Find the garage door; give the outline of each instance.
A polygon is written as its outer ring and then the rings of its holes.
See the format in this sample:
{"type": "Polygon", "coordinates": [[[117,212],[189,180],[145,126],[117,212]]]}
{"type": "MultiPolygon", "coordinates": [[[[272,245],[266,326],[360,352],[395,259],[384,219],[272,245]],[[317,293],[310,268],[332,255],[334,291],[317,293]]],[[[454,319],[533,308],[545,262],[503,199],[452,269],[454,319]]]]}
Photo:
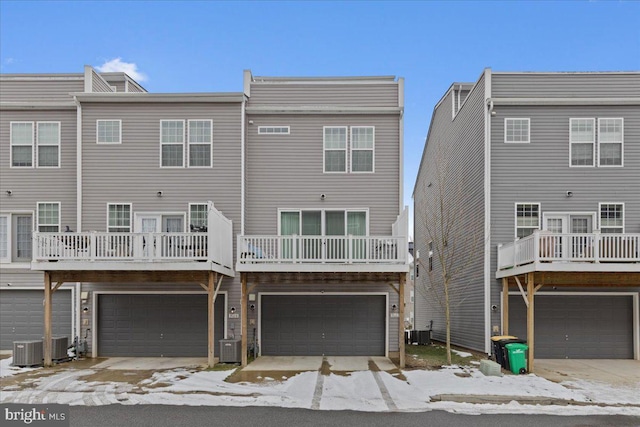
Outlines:
{"type": "MultiPolygon", "coordinates": [[[[175,357],[181,356],[206,357],[208,353],[208,330],[207,295],[103,294],[98,296],[98,352],[100,356],[122,356],[175,357]]],[[[218,295],[215,306],[215,342],[223,338],[224,324],[224,295],[218,295]]],[[[218,355],[219,345],[215,345],[215,354],[218,355]]]]}
{"type": "MultiPolygon", "coordinates": [[[[0,350],[13,350],[13,341],[28,340],[41,340],[44,333],[44,309],[43,304],[44,290],[2,290],[0,294],[0,350]]],[[[71,290],[60,289],[53,293],[52,304],[52,330],[54,336],[67,336],[72,342],[72,311],[71,290]]]]}
{"type": "MultiPolygon", "coordinates": [[[[554,295],[535,295],[535,357],[555,359],[561,358],[586,359],[606,358],[611,359],[633,359],[633,301],[630,296],[554,295]]],[[[509,333],[516,336],[526,338],[526,308],[522,296],[510,296],[509,308],[510,324],[509,333]]]]}
{"type": "Polygon", "coordinates": [[[334,356],[345,355],[385,355],[385,323],[386,303],[385,296],[378,296],[294,295],[263,295],[261,301],[261,342],[263,355],[330,355],[334,356]]]}

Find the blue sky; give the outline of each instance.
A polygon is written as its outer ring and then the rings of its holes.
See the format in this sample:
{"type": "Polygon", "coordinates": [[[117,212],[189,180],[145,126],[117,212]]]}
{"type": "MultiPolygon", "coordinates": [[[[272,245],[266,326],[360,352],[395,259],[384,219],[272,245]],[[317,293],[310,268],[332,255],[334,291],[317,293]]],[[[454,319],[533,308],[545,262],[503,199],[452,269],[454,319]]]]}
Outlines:
{"type": "Polygon", "coordinates": [[[433,108],[452,82],[475,81],[486,66],[498,71],[605,71],[640,70],[640,1],[544,2],[416,2],[123,2],[38,2],[0,0],[0,69],[1,73],[81,72],[85,63],[98,67],[117,58],[147,78],[142,83],[150,92],[213,92],[242,90],[242,69],[251,69],[254,75],[291,76],[395,75],[405,77],[405,202],[411,204],[411,194],[433,108]]]}

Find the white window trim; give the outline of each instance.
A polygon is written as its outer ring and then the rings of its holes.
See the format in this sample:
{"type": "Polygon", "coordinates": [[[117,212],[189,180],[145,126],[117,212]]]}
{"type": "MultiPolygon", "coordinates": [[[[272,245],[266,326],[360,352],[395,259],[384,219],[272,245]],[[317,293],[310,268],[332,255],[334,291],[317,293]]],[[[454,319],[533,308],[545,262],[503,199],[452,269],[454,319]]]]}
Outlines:
{"type": "Polygon", "coordinates": [[[349,162],[347,156],[349,145],[349,137],[348,126],[323,126],[323,133],[322,137],[323,143],[323,173],[328,174],[343,174],[348,173],[349,169],[349,162]],[[325,132],[326,129],[345,129],[345,149],[326,149],[325,132]],[[326,151],[344,151],[345,157],[345,167],[344,171],[326,171],[326,151]]]}
{"type": "Polygon", "coordinates": [[[263,135],[289,135],[290,133],[290,126],[265,125],[267,126],[259,126],[258,129],[258,134],[263,135]],[[270,132],[266,131],[269,129],[274,129],[272,130],[281,129],[286,129],[286,131],[284,132],[270,132]]]}
{"type": "MultiPolygon", "coordinates": [[[[542,213],[542,219],[541,230],[546,230],[546,221],[549,216],[565,216],[568,220],[573,216],[590,216],[592,219],[592,229],[595,231],[597,228],[597,217],[598,213],[590,211],[551,211],[542,213]]],[[[568,226],[570,229],[571,225],[569,222],[568,226]]],[[[570,231],[567,232],[570,233],[570,231]]]]}
{"type": "Polygon", "coordinates": [[[10,124],[10,168],[35,168],[36,164],[35,157],[35,150],[36,152],[35,143],[35,132],[36,126],[34,121],[11,121],[10,124]],[[31,158],[32,162],[31,166],[13,166],[13,146],[31,146],[31,150],[32,154],[31,158]],[[32,128],[31,137],[31,144],[18,144],[14,143],[13,138],[13,124],[31,124],[32,128]]]}
{"type": "MultiPolygon", "coordinates": [[[[621,205],[622,207],[622,229],[621,233],[624,234],[625,232],[626,224],[625,219],[626,207],[624,202],[602,202],[598,203],[598,210],[597,214],[598,222],[598,230],[602,229],[601,220],[601,216],[602,210],[601,212],[602,205],[621,205]]],[[[605,227],[608,228],[619,228],[617,227],[605,227]]]]}
{"type": "MultiPolygon", "coordinates": [[[[137,212],[133,213],[134,225],[134,230],[138,222],[139,217],[146,216],[158,216],[161,220],[168,216],[175,217],[180,217],[183,219],[183,223],[182,232],[184,232],[187,226],[184,222],[188,215],[184,212],[173,211],[169,212],[159,211],[146,211],[144,212],[137,212]]],[[[161,228],[161,232],[165,234],[165,231],[161,228]]]]}
{"type": "Polygon", "coordinates": [[[186,121],[183,119],[161,119],[159,125],[159,140],[160,144],[159,155],[159,167],[163,169],[182,169],[186,167],[187,162],[185,158],[186,156],[186,126],[186,121]],[[180,143],[163,143],[162,140],[163,133],[162,126],[163,122],[183,122],[182,145],[182,166],[162,166],[162,145],[177,145],[180,143]]]}
{"type": "Polygon", "coordinates": [[[281,236],[281,214],[284,212],[296,212],[300,214],[299,235],[301,235],[302,219],[301,215],[303,211],[312,212],[321,212],[321,235],[317,237],[332,237],[330,236],[326,236],[325,212],[341,211],[345,211],[345,231],[347,228],[347,217],[346,213],[351,212],[365,212],[366,216],[366,232],[365,236],[369,236],[369,223],[370,221],[369,208],[337,208],[302,208],[304,209],[296,208],[278,208],[277,221],[278,236],[281,236]]]}
{"type": "Polygon", "coordinates": [[[32,225],[31,223],[32,230],[36,230],[36,212],[27,210],[20,210],[16,211],[0,211],[0,216],[8,216],[8,233],[9,231],[8,240],[8,259],[0,259],[0,264],[11,264],[4,267],[5,268],[24,268],[25,261],[13,261],[13,226],[12,217],[16,215],[26,215],[30,216],[32,220],[32,225]]]}
{"type": "Polygon", "coordinates": [[[541,229],[543,218],[543,214],[541,210],[541,203],[537,202],[516,202],[514,205],[514,239],[518,240],[518,228],[536,228],[541,231],[541,229]],[[518,205],[538,205],[538,227],[518,227],[518,205]]]}
{"type": "Polygon", "coordinates": [[[96,143],[102,145],[111,145],[122,144],[122,120],[120,119],[100,119],[96,120],[96,143]],[[119,137],[117,142],[101,142],[99,139],[99,126],[100,122],[118,122],[119,124],[119,137]]]}
{"type": "Polygon", "coordinates": [[[208,202],[203,202],[199,203],[195,202],[196,203],[188,203],[187,222],[187,224],[185,224],[185,228],[188,232],[190,231],[191,219],[191,207],[194,206],[202,206],[202,205],[206,207],[207,215],[207,220],[208,222],[208,217],[209,207],[208,202]]]}
{"type": "Polygon", "coordinates": [[[368,174],[375,173],[375,126],[350,126],[348,146],[350,147],[349,154],[349,169],[350,173],[359,174],[368,174]],[[373,147],[370,149],[353,149],[353,129],[366,129],[370,128],[373,130],[373,147]],[[372,151],[372,171],[353,171],[353,151],[372,151]]]}
{"type": "MultiPolygon", "coordinates": [[[[597,137],[597,148],[598,146],[597,155],[597,163],[598,167],[613,168],[619,168],[624,166],[624,118],[618,117],[604,117],[598,118],[597,137]],[[600,165],[600,158],[601,152],[600,148],[601,142],[600,140],[601,136],[600,127],[602,119],[611,120],[621,120],[621,139],[620,143],[621,149],[621,165],[600,165]]],[[[618,142],[606,142],[603,144],[614,144],[618,142]]]]}
{"type": "Polygon", "coordinates": [[[188,149],[186,155],[186,166],[190,168],[201,169],[213,168],[213,120],[209,119],[188,119],[187,123],[185,139],[187,144],[188,149]],[[189,141],[189,137],[190,125],[193,122],[210,122],[210,140],[208,144],[210,147],[210,154],[209,158],[210,164],[207,166],[192,166],[190,163],[190,153],[191,145],[204,145],[208,143],[198,142],[192,143],[189,141]]]}
{"type": "Polygon", "coordinates": [[[6,250],[7,252],[7,256],[3,258],[0,258],[0,263],[6,264],[11,263],[12,259],[12,223],[11,218],[12,220],[12,213],[0,213],[0,217],[6,218],[7,224],[7,246],[6,250]]]}
{"type": "Polygon", "coordinates": [[[36,130],[36,139],[34,152],[35,162],[37,168],[55,169],[61,167],[61,121],[38,121],[35,126],[36,130]],[[39,166],[39,155],[38,148],[41,146],[54,146],[58,147],[58,153],[57,166],[39,166]],[[39,140],[39,128],[40,124],[57,124],[58,128],[58,140],[57,144],[41,144],[39,140]]]}
{"type": "MultiPolygon", "coordinates": [[[[124,202],[108,202],[106,208],[106,230],[108,233],[110,228],[109,221],[109,207],[112,206],[128,205],[129,207],[129,229],[128,233],[132,233],[133,223],[133,214],[132,203],[124,202]]],[[[116,227],[119,228],[125,228],[123,227],[116,227]]]]}
{"type": "Polygon", "coordinates": [[[504,143],[511,144],[529,144],[531,140],[530,118],[529,118],[508,117],[510,118],[504,118],[504,143]],[[525,141],[509,141],[507,138],[507,122],[511,120],[525,120],[527,124],[527,135],[528,139],[525,141]]]}
{"type": "Polygon", "coordinates": [[[58,226],[58,233],[61,229],[61,202],[57,201],[44,201],[42,202],[37,202],[36,209],[36,226],[34,231],[40,232],[40,226],[58,226]],[[40,205],[44,204],[53,204],[58,206],[58,224],[40,224],[40,205]]]}
{"type": "MultiPolygon", "coordinates": [[[[569,167],[581,168],[596,167],[596,133],[597,129],[596,124],[596,119],[589,117],[577,117],[573,118],[570,118],[569,125],[569,167]],[[593,139],[592,143],[593,163],[590,165],[572,165],[572,154],[574,141],[573,143],[572,138],[572,122],[575,120],[593,120],[593,139]]],[[[583,141],[581,142],[575,142],[577,143],[588,143],[583,141]]]]}

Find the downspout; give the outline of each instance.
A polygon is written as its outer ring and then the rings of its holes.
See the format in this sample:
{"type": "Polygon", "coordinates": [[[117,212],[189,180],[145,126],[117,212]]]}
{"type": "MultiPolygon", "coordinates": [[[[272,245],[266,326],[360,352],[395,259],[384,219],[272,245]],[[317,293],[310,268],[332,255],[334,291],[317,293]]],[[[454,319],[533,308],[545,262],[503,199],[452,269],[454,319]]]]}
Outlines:
{"type": "Polygon", "coordinates": [[[245,147],[246,139],[245,135],[246,117],[246,95],[242,101],[241,108],[241,220],[240,235],[244,237],[245,231],[245,163],[245,147]]]}
{"type": "Polygon", "coordinates": [[[484,228],[484,287],[485,331],[485,353],[491,354],[490,340],[491,334],[491,274],[490,270],[491,262],[491,190],[491,113],[493,109],[493,103],[490,102],[491,96],[491,80],[492,76],[490,68],[485,68],[485,101],[483,105],[485,116],[484,124],[485,128],[484,170],[484,205],[485,209],[484,228]]]}
{"type": "MultiPolygon", "coordinates": [[[[77,115],[76,120],[76,228],[77,232],[82,232],[82,144],[82,107],[76,96],[73,97],[76,108],[77,115]]],[[[81,282],[76,282],[75,286],[76,316],[75,336],[77,336],[79,341],[82,335],[81,328],[81,315],[82,311],[81,306],[81,298],[82,286],[81,282]]]]}
{"type": "MultiPolygon", "coordinates": [[[[398,214],[402,216],[404,203],[403,190],[404,176],[403,178],[404,170],[403,166],[404,158],[404,78],[400,77],[398,80],[398,104],[400,108],[399,133],[399,203],[398,207],[399,209],[398,214]]],[[[408,234],[406,237],[408,240],[408,234]]]]}

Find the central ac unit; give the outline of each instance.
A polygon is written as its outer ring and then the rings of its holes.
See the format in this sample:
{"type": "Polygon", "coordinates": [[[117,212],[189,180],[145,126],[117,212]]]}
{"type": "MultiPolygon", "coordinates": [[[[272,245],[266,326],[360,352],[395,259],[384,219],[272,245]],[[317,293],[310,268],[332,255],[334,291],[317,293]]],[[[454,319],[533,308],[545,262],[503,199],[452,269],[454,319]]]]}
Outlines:
{"type": "Polygon", "coordinates": [[[220,346],[219,363],[241,363],[241,340],[233,339],[224,339],[219,341],[220,346]]]}
{"type": "Polygon", "coordinates": [[[13,366],[26,367],[41,365],[43,364],[43,341],[15,341],[13,349],[13,366]]]}
{"type": "Polygon", "coordinates": [[[56,361],[68,358],[67,350],[69,346],[68,343],[68,337],[64,336],[58,337],[52,337],[51,350],[52,360],[56,361]]]}

